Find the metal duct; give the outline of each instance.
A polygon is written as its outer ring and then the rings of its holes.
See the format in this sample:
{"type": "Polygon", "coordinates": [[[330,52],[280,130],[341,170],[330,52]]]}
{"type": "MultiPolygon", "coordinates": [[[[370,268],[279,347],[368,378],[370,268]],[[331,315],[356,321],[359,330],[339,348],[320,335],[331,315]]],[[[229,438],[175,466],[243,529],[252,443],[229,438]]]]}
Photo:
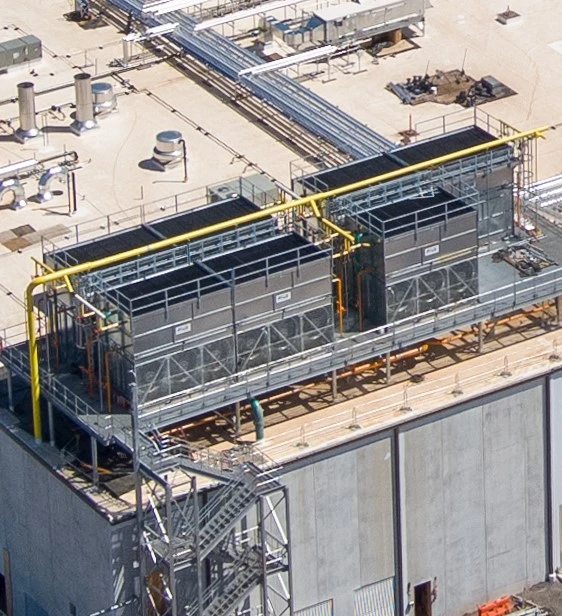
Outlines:
{"type": "Polygon", "coordinates": [[[15,134],[17,140],[23,143],[27,139],[36,137],[39,133],[36,123],[35,98],[34,87],[33,82],[22,82],[17,85],[18,92],[19,121],[20,125],[15,134]]]}
{"type": "Polygon", "coordinates": [[[256,440],[261,442],[264,438],[264,413],[263,409],[261,405],[257,399],[251,399],[250,402],[252,412],[252,416],[254,423],[256,435],[256,440]]]}
{"type": "Polygon", "coordinates": [[[93,101],[93,97],[91,83],[91,75],[87,73],[78,73],[74,78],[76,101],[76,106],[75,119],[70,128],[73,132],[79,136],[85,132],[98,126],[94,118],[93,101]]]}
{"type": "Polygon", "coordinates": [[[25,197],[25,192],[19,180],[17,179],[11,178],[0,181],[0,204],[4,204],[4,198],[10,193],[12,193],[12,199],[9,203],[11,209],[16,210],[21,209],[27,205],[25,197]]]}
{"type": "Polygon", "coordinates": [[[37,199],[41,202],[45,202],[51,200],[53,195],[50,190],[50,186],[53,180],[57,179],[61,181],[66,180],[68,173],[68,169],[60,166],[56,166],[48,169],[42,174],[39,180],[37,199]]]}

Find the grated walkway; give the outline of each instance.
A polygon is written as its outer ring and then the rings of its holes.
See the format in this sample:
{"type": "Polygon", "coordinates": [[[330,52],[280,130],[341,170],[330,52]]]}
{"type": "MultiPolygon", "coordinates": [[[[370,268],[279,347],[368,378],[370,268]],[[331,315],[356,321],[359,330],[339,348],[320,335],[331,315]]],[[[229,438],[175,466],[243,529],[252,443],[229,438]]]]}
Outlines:
{"type": "Polygon", "coordinates": [[[193,32],[197,21],[181,11],[174,11],[158,17],[149,16],[142,14],[143,0],[106,0],[112,5],[138,18],[151,27],[168,23],[179,23],[178,27],[168,36],[189,53],[231,79],[244,85],[257,96],[270,103],[288,117],[316,135],[321,136],[344,152],[357,159],[392,149],[395,145],[389,140],[284,74],[274,73],[239,79],[238,73],[243,69],[262,64],[261,60],[252,53],[244,49],[212,30],[193,32]]]}

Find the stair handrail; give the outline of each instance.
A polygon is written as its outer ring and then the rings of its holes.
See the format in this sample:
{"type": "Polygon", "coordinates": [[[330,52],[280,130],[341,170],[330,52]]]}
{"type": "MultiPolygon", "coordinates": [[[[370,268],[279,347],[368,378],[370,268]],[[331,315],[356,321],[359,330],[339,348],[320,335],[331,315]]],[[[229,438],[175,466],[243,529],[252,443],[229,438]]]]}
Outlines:
{"type": "MultiPolygon", "coordinates": [[[[261,565],[261,557],[258,552],[258,548],[249,547],[243,553],[226,576],[222,578],[218,578],[204,590],[202,597],[203,609],[205,611],[211,606],[216,597],[225,597],[231,595],[223,592],[224,588],[228,586],[233,582],[237,582],[237,586],[241,586],[239,577],[245,573],[253,574],[253,567],[261,565]]],[[[197,614],[198,609],[196,605],[190,610],[186,609],[186,615],[191,616],[197,614]]],[[[249,579],[251,575],[246,576],[249,579]]]]}

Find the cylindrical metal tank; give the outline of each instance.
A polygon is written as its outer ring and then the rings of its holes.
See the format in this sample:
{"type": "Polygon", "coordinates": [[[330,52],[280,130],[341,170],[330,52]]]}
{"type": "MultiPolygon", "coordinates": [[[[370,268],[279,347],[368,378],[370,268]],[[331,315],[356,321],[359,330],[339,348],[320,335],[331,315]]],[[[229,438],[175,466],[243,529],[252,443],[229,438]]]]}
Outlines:
{"type": "Polygon", "coordinates": [[[19,120],[20,126],[16,132],[16,138],[23,143],[26,139],[36,137],[39,133],[36,123],[35,98],[34,85],[32,82],[22,82],[17,85],[18,91],[19,120]]]}
{"type": "Polygon", "coordinates": [[[87,73],[79,73],[74,76],[75,91],[76,99],[76,106],[75,119],[71,126],[71,130],[78,135],[97,126],[96,122],[94,118],[93,101],[91,82],[91,75],[87,73]]]}
{"type": "Polygon", "coordinates": [[[94,116],[102,116],[110,113],[117,107],[117,101],[112,84],[105,82],[97,82],[91,85],[93,100],[93,106],[94,116]]]}
{"type": "Polygon", "coordinates": [[[173,130],[159,132],[156,136],[156,145],[153,150],[153,158],[164,167],[173,166],[182,161],[184,156],[184,143],[181,132],[173,130]]]}

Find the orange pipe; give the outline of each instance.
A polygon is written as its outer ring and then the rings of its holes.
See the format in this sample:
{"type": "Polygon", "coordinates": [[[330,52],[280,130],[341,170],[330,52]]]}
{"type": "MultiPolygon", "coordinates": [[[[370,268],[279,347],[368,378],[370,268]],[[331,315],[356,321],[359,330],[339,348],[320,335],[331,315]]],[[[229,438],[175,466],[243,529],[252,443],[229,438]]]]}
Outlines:
{"type": "Polygon", "coordinates": [[[87,340],[85,345],[86,351],[87,367],[82,366],[80,367],[87,377],[88,383],[88,392],[90,396],[94,395],[95,382],[95,378],[93,362],[93,336],[89,336],[87,340]]]}
{"type": "MultiPolygon", "coordinates": [[[[370,369],[377,369],[384,366],[386,360],[379,359],[368,363],[354,366],[349,370],[344,373],[339,373],[338,378],[357,375],[370,369]]],[[[403,359],[416,356],[424,353],[428,350],[429,346],[427,343],[422,345],[396,354],[390,357],[390,362],[394,363],[403,359]]]]}
{"type": "Polygon", "coordinates": [[[438,345],[443,345],[464,338],[464,337],[472,335],[472,332],[464,332],[456,334],[442,338],[437,338],[428,340],[427,344],[431,346],[438,345]]]}
{"type": "MultiPolygon", "coordinates": [[[[116,474],[115,472],[110,470],[103,467],[98,466],[97,468],[98,472],[102,473],[103,474],[116,474]]],[[[80,465],[90,470],[94,468],[93,465],[87,463],[82,461],[80,461],[80,465]]]]}
{"type": "Polygon", "coordinates": [[[527,310],[522,310],[518,312],[493,322],[489,322],[490,324],[488,328],[485,332],[485,335],[488,335],[495,327],[507,324],[508,323],[519,318],[539,312],[543,312],[546,308],[543,306],[537,306],[527,310]]]}
{"type": "Polygon", "coordinates": [[[339,320],[339,327],[340,335],[343,335],[343,315],[345,311],[343,304],[343,287],[341,278],[336,277],[332,280],[337,284],[337,309],[339,320]]]}

